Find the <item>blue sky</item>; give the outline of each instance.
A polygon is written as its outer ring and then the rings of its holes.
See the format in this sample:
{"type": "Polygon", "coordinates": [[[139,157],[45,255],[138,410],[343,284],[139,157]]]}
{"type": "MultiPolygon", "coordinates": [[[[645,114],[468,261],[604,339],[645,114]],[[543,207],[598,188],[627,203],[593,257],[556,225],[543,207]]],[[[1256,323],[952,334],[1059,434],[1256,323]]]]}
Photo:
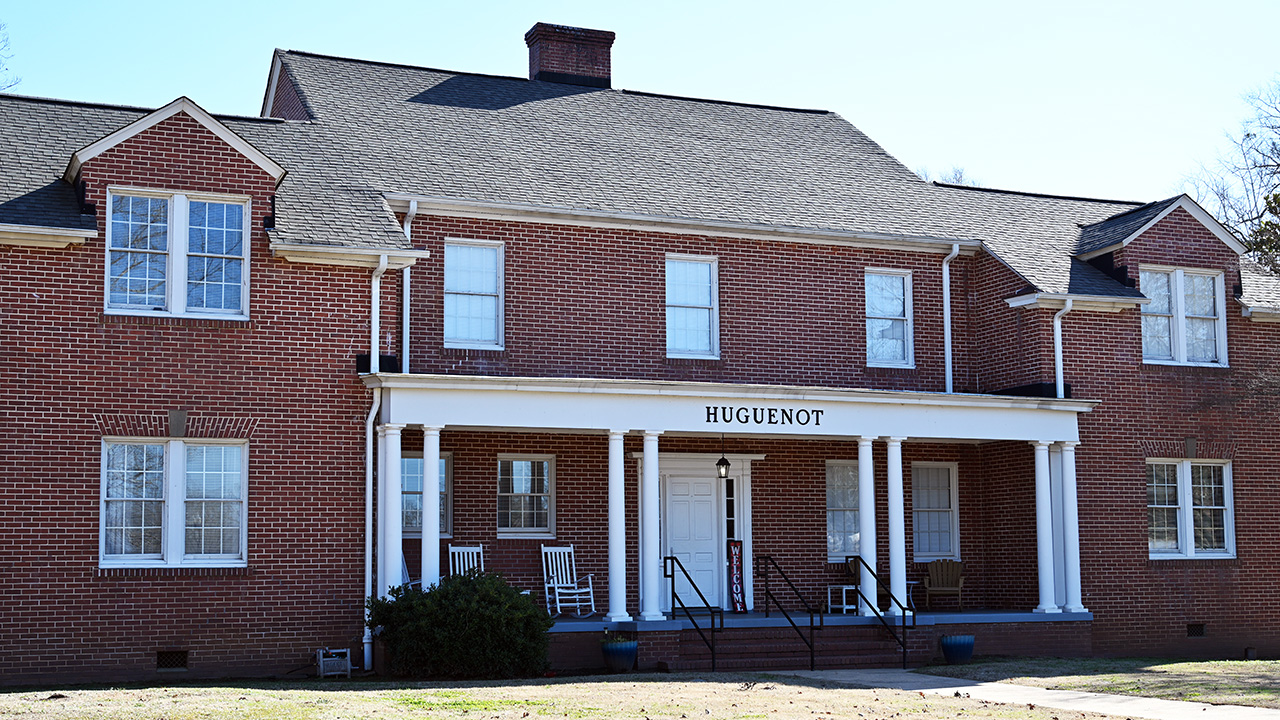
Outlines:
{"type": "Polygon", "coordinates": [[[463,71],[515,76],[528,74],[524,32],[537,20],[616,31],[613,61],[614,87],[679,95],[832,110],[856,125],[909,167],[939,173],[957,165],[988,187],[1146,201],[1181,192],[1185,177],[1224,149],[1224,136],[1248,114],[1243,95],[1278,78],[1280,3],[1261,0],[1205,2],[911,2],[667,2],[459,2],[329,2],[62,2],[48,0],[0,6],[0,22],[7,23],[18,94],[154,107],[185,94],[212,112],[257,115],[274,47],[463,71]]]}

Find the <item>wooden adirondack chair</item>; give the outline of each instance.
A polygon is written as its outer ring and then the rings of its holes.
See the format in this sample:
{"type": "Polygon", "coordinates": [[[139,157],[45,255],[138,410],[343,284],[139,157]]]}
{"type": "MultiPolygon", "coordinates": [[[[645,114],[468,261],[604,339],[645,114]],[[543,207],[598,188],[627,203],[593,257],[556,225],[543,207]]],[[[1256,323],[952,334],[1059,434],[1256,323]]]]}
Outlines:
{"type": "Polygon", "coordinates": [[[928,563],[927,568],[928,573],[923,582],[924,589],[926,594],[926,608],[931,609],[931,603],[933,595],[954,595],[957,600],[959,610],[963,611],[962,596],[962,588],[964,580],[963,562],[953,560],[935,560],[928,563]]]}
{"type": "Polygon", "coordinates": [[[589,574],[581,577],[577,576],[573,545],[562,547],[551,547],[541,545],[544,575],[544,588],[548,613],[558,616],[567,608],[571,608],[577,617],[587,617],[596,614],[593,587],[593,576],[589,574]]]}
{"type": "Polygon", "coordinates": [[[483,545],[469,546],[455,546],[451,544],[447,547],[449,551],[449,571],[451,575],[462,575],[471,571],[484,572],[483,545]]]}

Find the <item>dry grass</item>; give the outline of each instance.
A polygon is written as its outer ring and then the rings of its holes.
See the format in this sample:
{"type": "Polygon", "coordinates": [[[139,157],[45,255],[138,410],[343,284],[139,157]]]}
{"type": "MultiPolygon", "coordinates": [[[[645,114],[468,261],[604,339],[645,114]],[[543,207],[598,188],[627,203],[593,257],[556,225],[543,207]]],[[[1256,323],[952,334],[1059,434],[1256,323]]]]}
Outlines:
{"type": "Polygon", "coordinates": [[[930,674],[984,681],[999,681],[1044,688],[1128,695],[1173,700],[1186,700],[1214,704],[1228,704],[1280,709],[1280,661],[1188,661],[1134,658],[1116,659],[1006,658],[979,660],[967,665],[930,667],[922,671],[930,674]]]}
{"type": "Polygon", "coordinates": [[[965,718],[1102,719],[1106,716],[898,691],[853,689],[833,683],[728,673],[712,675],[635,675],[494,683],[403,683],[322,681],[159,686],[139,688],[93,688],[0,692],[0,718],[128,718],[132,720],[246,719],[325,720],[343,718],[377,718],[381,720],[443,718],[542,720],[546,718],[658,719],[699,718],[863,718],[965,718]]]}

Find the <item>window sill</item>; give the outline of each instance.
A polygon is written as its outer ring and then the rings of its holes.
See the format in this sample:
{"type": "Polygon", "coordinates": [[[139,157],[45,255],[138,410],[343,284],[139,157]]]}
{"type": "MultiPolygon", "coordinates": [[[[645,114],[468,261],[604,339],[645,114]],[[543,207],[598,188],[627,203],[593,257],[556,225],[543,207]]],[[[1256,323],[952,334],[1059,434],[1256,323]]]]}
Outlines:
{"type": "Polygon", "coordinates": [[[109,325],[164,325],[198,327],[252,328],[253,322],[246,316],[178,315],[163,313],[125,313],[107,310],[103,312],[99,319],[100,324],[109,325]]]}
{"type": "Polygon", "coordinates": [[[224,313],[203,313],[189,312],[179,313],[167,311],[131,309],[121,308],[107,308],[103,311],[105,315],[145,317],[158,317],[192,319],[209,319],[248,322],[250,317],[246,314],[224,313]]]}
{"type": "Polygon", "coordinates": [[[555,533],[509,533],[499,532],[496,537],[497,540],[555,540],[555,533]]]}
{"type": "Polygon", "coordinates": [[[960,557],[956,555],[951,555],[943,556],[919,556],[913,557],[913,563],[925,565],[932,561],[941,560],[950,560],[960,562],[962,561],[960,557]]]}
{"type": "Polygon", "coordinates": [[[690,360],[713,361],[718,361],[722,358],[717,354],[694,354],[672,353],[668,353],[665,359],[672,360],[690,360]]]}
{"type": "Polygon", "coordinates": [[[906,364],[879,364],[867,363],[866,368],[869,370],[891,370],[912,371],[916,370],[916,366],[914,363],[906,364]]]}
{"type": "Polygon", "coordinates": [[[1225,363],[1205,363],[1183,362],[1168,360],[1149,359],[1143,358],[1143,365],[1167,367],[1204,368],[1221,369],[1229,369],[1229,365],[1225,363]]]}
{"type": "Polygon", "coordinates": [[[167,566],[157,565],[151,566],[129,565],[100,565],[95,572],[95,576],[100,578],[117,577],[208,577],[212,576],[231,577],[247,577],[255,573],[248,565],[232,566],[189,565],[181,566],[167,566]]]}
{"type": "Polygon", "coordinates": [[[1219,554],[1200,554],[1194,555],[1172,554],[1149,555],[1149,563],[1178,562],[1183,563],[1187,562],[1206,561],[1237,561],[1237,556],[1233,553],[1229,554],[1225,553],[1219,554]]]}
{"type": "Polygon", "coordinates": [[[502,352],[506,349],[504,345],[483,344],[471,344],[445,341],[443,345],[444,349],[457,350],[473,350],[497,352],[502,352]]]}

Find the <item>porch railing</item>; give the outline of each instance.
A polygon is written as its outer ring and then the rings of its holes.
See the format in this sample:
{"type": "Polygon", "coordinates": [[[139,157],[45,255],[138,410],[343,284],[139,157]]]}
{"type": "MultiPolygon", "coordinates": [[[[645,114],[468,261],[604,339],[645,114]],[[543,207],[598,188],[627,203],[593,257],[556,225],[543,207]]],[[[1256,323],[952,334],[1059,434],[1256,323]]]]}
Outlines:
{"type": "Polygon", "coordinates": [[[716,639],[717,633],[724,628],[723,610],[719,607],[712,606],[676,556],[664,556],[664,577],[670,581],[672,617],[676,617],[677,607],[689,621],[711,653],[711,670],[716,671],[717,660],[716,639]],[[696,594],[702,604],[692,609],[687,606],[676,590],[676,574],[677,570],[696,594]],[[709,619],[709,627],[704,630],[694,615],[695,609],[701,612],[705,611],[709,619]]]}
{"type": "Polygon", "coordinates": [[[897,606],[900,623],[899,628],[895,629],[894,625],[886,619],[885,614],[879,609],[878,598],[878,590],[872,593],[876,598],[869,599],[864,593],[860,583],[857,592],[862,601],[862,605],[870,609],[881,623],[900,646],[902,651],[902,660],[903,670],[908,668],[907,635],[908,628],[916,628],[916,616],[913,602],[909,593],[906,606],[900,601],[884,583],[871,566],[860,556],[850,556],[857,559],[862,568],[870,573],[878,588],[884,589],[892,604],[897,606]],[[908,615],[910,619],[910,625],[906,625],[908,615]]]}
{"type": "Polygon", "coordinates": [[[823,615],[810,605],[771,555],[757,555],[754,559],[753,575],[763,581],[763,592],[765,600],[765,616],[769,617],[771,602],[780,611],[796,633],[809,649],[811,670],[816,669],[815,630],[823,626],[823,615]],[[771,583],[772,576],[776,574],[785,584],[794,598],[809,616],[807,638],[805,633],[773,593],[771,583]]]}

